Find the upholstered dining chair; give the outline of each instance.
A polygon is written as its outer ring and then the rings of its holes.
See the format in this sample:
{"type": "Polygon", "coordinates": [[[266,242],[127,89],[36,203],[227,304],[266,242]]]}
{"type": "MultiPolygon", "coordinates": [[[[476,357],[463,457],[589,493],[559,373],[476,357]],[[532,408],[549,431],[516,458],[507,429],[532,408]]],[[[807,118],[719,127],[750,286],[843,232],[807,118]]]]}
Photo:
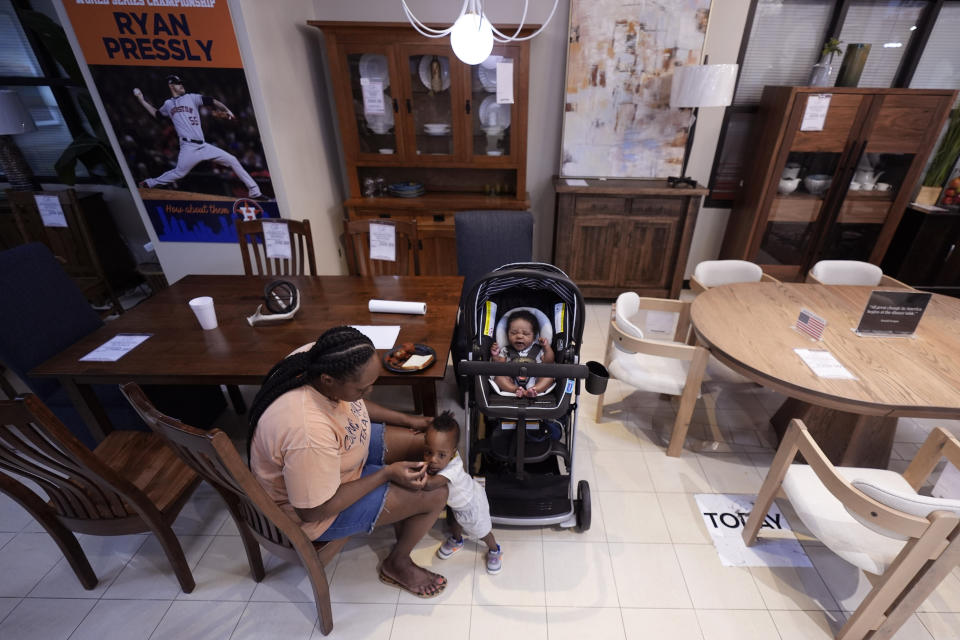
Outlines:
{"type": "Polygon", "coordinates": [[[410,221],[373,218],[349,220],[344,222],[344,232],[342,237],[348,269],[351,275],[371,276],[380,275],[418,275],[415,253],[418,241],[416,221],[410,221]],[[395,231],[395,260],[372,259],[370,255],[370,224],[377,224],[393,226],[395,231]]]}
{"type": "Polygon", "coordinates": [[[700,293],[710,288],[730,284],[756,282],[779,282],[776,278],[764,273],[759,265],[748,261],[732,259],[728,260],[713,260],[703,261],[697,264],[690,279],[690,288],[695,293],[700,293]]]}
{"type": "Polygon", "coordinates": [[[836,635],[837,640],[890,638],[934,590],[960,563],[960,499],[931,498],[917,493],[942,457],[960,469],[960,442],[940,427],[932,431],[903,474],[888,470],[833,466],[799,419],[790,423],[764,481],[742,535],[747,546],[757,544],[757,536],[772,502],[781,489],[811,533],[838,556],[869,574],[872,588],[836,635]],[[792,463],[798,451],[808,464],[792,463]]]}
{"type": "Polygon", "coordinates": [[[236,220],[236,227],[244,268],[245,275],[318,275],[309,220],[300,221],[285,219],[236,220]],[[289,233],[291,258],[270,258],[266,253],[266,245],[264,241],[263,224],[285,224],[289,233]]]}
{"type": "MultiPolygon", "coordinates": [[[[611,376],[641,390],[680,397],[680,402],[667,450],[667,456],[677,457],[681,453],[710,353],[704,347],[687,344],[690,322],[690,303],[677,300],[641,297],[633,291],[620,294],[612,307],[605,364],[611,376]]],[[[600,394],[597,399],[596,421],[602,419],[604,394],[600,394]]]]}
{"type": "Polygon", "coordinates": [[[300,527],[289,518],[267,494],[241,458],[228,436],[217,428],[204,432],[158,412],[135,383],[127,383],[121,387],[122,392],[148,425],[172,447],[183,461],[211,485],[224,499],[240,533],[254,581],[260,582],[265,574],[260,549],[261,545],[272,553],[292,562],[300,562],[306,570],[312,586],[321,630],[324,635],[329,634],[333,626],[329,587],[324,569],[345,544],[347,538],[318,543],[310,541],[300,527]]]}
{"type": "Polygon", "coordinates": [[[909,285],[884,274],[879,266],[866,262],[851,260],[822,260],[813,265],[805,278],[808,283],[831,285],[854,285],[891,287],[913,289],[909,285]]]}
{"type": "Polygon", "coordinates": [[[21,399],[0,401],[0,491],[8,495],[40,523],[58,545],[85,589],[95,589],[98,580],[73,532],[105,536],[152,532],[158,539],[184,592],[192,593],[195,583],[181,545],[170,527],[200,481],[200,477],[183,463],[158,435],[149,432],[113,431],[92,451],[82,444],[35,395],[26,393],[21,399]],[[46,500],[18,479],[29,479],[47,494],[46,500]]]}

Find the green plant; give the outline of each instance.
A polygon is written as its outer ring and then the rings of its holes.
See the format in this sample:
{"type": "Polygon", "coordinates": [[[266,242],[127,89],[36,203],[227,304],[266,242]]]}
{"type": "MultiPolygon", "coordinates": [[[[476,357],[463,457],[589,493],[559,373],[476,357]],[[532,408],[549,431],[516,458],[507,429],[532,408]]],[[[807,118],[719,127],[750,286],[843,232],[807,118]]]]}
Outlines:
{"type": "Polygon", "coordinates": [[[922,182],[923,186],[942,187],[947,180],[951,170],[960,155],[960,107],[951,112],[946,132],[930,163],[928,170],[922,182]]]}
{"type": "Polygon", "coordinates": [[[81,131],[62,152],[54,167],[61,182],[70,185],[76,184],[76,169],[78,161],[84,165],[91,176],[96,176],[111,184],[122,186],[124,182],[120,166],[109,143],[103,126],[64,31],[61,26],[42,13],[24,10],[20,12],[21,22],[36,36],[50,55],[64,70],[72,82],[71,92],[93,131],[81,131]]]}
{"type": "Polygon", "coordinates": [[[825,42],[821,52],[821,58],[828,58],[827,61],[828,64],[832,63],[834,54],[838,54],[842,51],[839,45],[843,43],[838,38],[832,37],[825,42]]]}

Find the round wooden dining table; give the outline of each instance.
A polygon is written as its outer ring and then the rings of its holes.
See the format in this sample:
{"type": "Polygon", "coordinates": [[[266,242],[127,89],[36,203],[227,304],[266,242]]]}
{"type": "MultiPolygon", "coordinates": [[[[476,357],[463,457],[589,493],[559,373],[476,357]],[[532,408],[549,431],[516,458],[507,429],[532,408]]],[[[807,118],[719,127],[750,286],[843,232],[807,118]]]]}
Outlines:
{"type": "Polygon", "coordinates": [[[853,332],[875,287],[760,282],[719,286],[700,294],[692,303],[691,316],[697,338],[719,361],[752,380],[789,397],[770,421],[781,437],[791,418],[801,418],[830,460],[837,465],[887,468],[898,417],[960,418],[960,300],[934,294],[912,337],[864,337],[853,332]],[[856,379],[819,378],[794,349],[828,350],[856,379]],[[802,308],[823,317],[827,324],[820,342],[793,328],[802,308]]]}

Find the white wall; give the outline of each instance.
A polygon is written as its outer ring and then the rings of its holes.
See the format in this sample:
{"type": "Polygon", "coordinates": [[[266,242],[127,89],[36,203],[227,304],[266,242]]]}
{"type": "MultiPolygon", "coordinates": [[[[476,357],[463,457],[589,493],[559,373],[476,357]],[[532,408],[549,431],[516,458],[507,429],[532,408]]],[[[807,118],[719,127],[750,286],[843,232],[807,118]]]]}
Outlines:
{"type": "MultiPolygon", "coordinates": [[[[736,63],[749,6],[751,0],[713,0],[704,50],[710,64],[736,63]]],[[[720,108],[700,109],[688,167],[688,174],[704,185],[708,184],[723,117],[724,109],[720,108]]],[[[684,276],[689,277],[698,262],[716,258],[719,253],[730,210],[702,207],[699,215],[684,276]]]]}

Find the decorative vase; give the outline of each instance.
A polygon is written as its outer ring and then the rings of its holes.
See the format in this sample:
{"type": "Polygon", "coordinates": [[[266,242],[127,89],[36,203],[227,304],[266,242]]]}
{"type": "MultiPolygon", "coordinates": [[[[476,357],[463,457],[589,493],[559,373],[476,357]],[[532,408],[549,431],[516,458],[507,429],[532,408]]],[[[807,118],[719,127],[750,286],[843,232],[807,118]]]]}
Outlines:
{"type": "Polygon", "coordinates": [[[836,80],[835,86],[842,87],[857,87],[867,59],[871,46],[869,43],[854,43],[848,45],[836,80]]]}
{"type": "Polygon", "coordinates": [[[809,82],[809,86],[820,87],[829,86],[830,76],[832,69],[832,65],[827,62],[820,62],[813,65],[809,82]]]}

